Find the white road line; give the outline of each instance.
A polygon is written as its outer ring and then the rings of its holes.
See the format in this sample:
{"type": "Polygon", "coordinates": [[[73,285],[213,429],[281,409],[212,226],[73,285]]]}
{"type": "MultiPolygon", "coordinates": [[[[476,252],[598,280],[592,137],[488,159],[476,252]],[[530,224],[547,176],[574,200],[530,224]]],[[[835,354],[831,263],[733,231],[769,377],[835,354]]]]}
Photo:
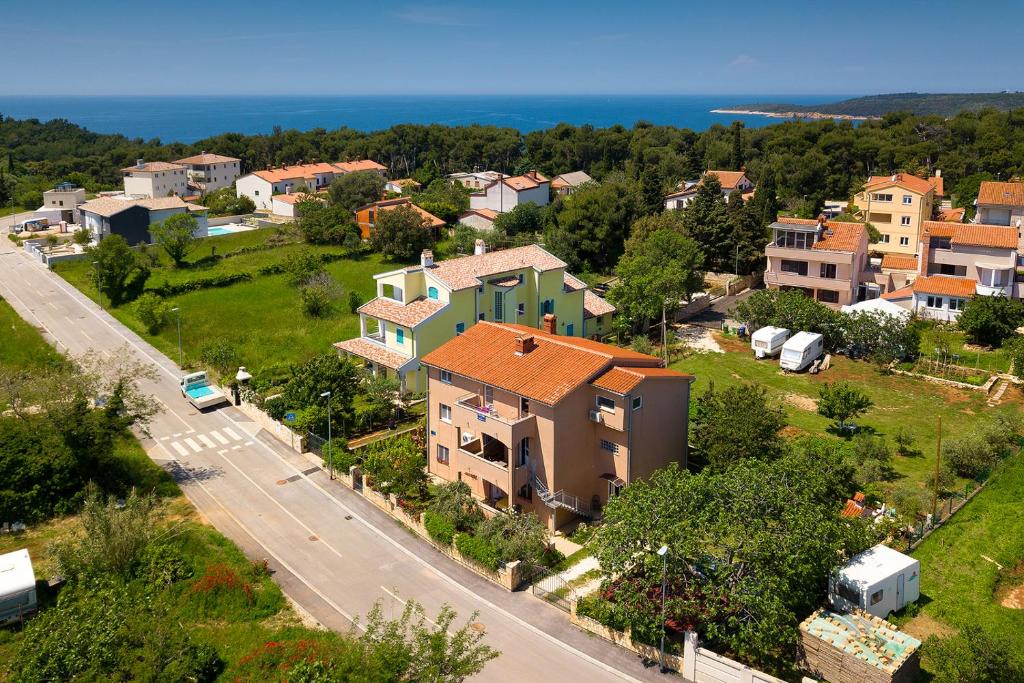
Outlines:
{"type": "Polygon", "coordinates": [[[179,455],[183,456],[187,456],[188,452],[178,441],[171,442],[171,446],[177,451],[179,455]]]}
{"type": "Polygon", "coordinates": [[[166,441],[170,439],[172,437],[166,436],[164,436],[159,438],[159,440],[164,441],[166,441]]]}
{"type": "Polygon", "coordinates": [[[196,433],[195,432],[196,430],[191,428],[189,429],[187,429],[185,433],[190,434],[196,433]]]}
{"type": "Polygon", "coordinates": [[[229,427],[224,427],[223,430],[232,440],[237,441],[243,440],[241,436],[240,436],[234,431],[229,427]]]}
{"type": "Polygon", "coordinates": [[[85,328],[80,328],[78,331],[87,339],[92,343],[95,343],[91,336],[83,329],[85,328]]]}
{"type": "Polygon", "coordinates": [[[236,445],[232,447],[232,450],[236,450],[236,451],[241,449],[241,447],[240,445],[236,445]]]}
{"type": "MultiPolygon", "coordinates": [[[[390,590],[383,585],[379,587],[388,595],[398,602],[404,607],[407,603],[407,601],[401,598],[395,593],[390,590]]],[[[423,615],[423,617],[428,623],[432,624],[435,628],[439,628],[439,625],[434,621],[423,615]]],[[[449,630],[448,629],[448,634],[453,637],[456,635],[449,630]]]]}
{"type": "Polygon", "coordinates": [[[217,451],[218,455],[225,455],[228,451],[225,449],[217,451]]]}
{"type": "MultiPolygon", "coordinates": [[[[178,438],[182,436],[182,433],[174,433],[172,435],[174,438],[178,438]]],[[[173,410],[168,412],[172,412],[173,414],[173,410]]]]}
{"type": "Polygon", "coordinates": [[[225,445],[229,444],[228,440],[216,430],[212,430],[210,433],[220,444],[225,445]]]}
{"type": "Polygon", "coordinates": [[[247,446],[251,446],[255,444],[254,443],[253,441],[245,441],[243,445],[247,446]]]}
{"type": "Polygon", "coordinates": [[[193,439],[189,438],[185,438],[184,441],[193,451],[197,453],[201,452],[202,447],[197,444],[193,439]]]}
{"type": "Polygon", "coordinates": [[[215,448],[216,444],[209,438],[205,434],[200,434],[196,437],[208,448],[215,448]]]}

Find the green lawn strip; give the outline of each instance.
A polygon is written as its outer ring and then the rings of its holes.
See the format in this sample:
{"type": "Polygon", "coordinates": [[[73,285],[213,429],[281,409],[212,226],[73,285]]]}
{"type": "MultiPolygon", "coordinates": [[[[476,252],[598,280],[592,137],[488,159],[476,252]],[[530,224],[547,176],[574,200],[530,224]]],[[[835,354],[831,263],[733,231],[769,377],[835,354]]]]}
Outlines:
{"type": "Polygon", "coordinates": [[[927,333],[922,336],[920,352],[922,358],[932,360],[942,360],[969,368],[977,368],[991,372],[1008,372],[1010,367],[1010,358],[1000,349],[981,349],[977,348],[965,349],[966,338],[964,334],[959,332],[947,332],[946,337],[950,342],[946,357],[937,356],[935,343],[927,333]],[[960,359],[954,360],[951,355],[958,355],[960,359]]]}
{"type": "Polygon", "coordinates": [[[1006,608],[999,604],[1003,592],[1024,583],[1020,570],[1024,557],[1024,517],[1021,513],[1021,497],[1024,490],[1024,454],[1017,453],[996,470],[987,486],[946,524],[934,532],[912,554],[921,564],[922,613],[953,627],[974,622],[1011,641],[1016,652],[1024,652],[1024,610],[1006,608]],[[985,557],[1003,566],[1003,571],[985,557]]]}
{"type": "Polygon", "coordinates": [[[62,356],[42,338],[39,331],[21,318],[8,302],[0,298],[0,340],[0,368],[27,370],[38,369],[61,361],[62,356]]]}
{"type": "Polygon", "coordinates": [[[826,382],[849,380],[870,396],[875,405],[855,422],[873,429],[890,439],[899,427],[907,428],[915,438],[914,448],[922,454],[916,457],[894,457],[893,466],[901,478],[883,484],[889,493],[904,487],[925,496],[934,468],[936,441],[936,416],[943,416],[943,433],[945,437],[966,431],[980,418],[1000,412],[1020,412],[1019,391],[1011,387],[1000,406],[989,408],[984,392],[955,389],[908,377],[882,374],[871,363],[851,360],[841,356],[832,356],[832,368],[815,376],[807,373],[783,374],[776,359],[756,360],[746,343],[717,337],[727,353],[695,353],[673,363],[672,367],[696,376],[691,395],[695,397],[703,393],[711,380],[720,388],[744,381],[761,383],[783,403],[793,433],[805,432],[816,435],[829,435],[826,430],[832,422],[817,414],[807,399],[817,400],[819,387],[826,382]]]}

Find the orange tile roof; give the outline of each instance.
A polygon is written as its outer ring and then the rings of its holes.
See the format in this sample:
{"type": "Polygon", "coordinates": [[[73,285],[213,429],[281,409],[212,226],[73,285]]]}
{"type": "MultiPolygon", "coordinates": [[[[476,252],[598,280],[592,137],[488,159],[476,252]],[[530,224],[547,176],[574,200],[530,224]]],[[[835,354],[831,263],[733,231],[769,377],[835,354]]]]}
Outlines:
{"type": "Polygon", "coordinates": [[[958,208],[942,209],[939,213],[940,221],[945,222],[963,222],[966,210],[963,206],[958,208]]]}
{"type": "Polygon", "coordinates": [[[269,182],[273,183],[296,178],[304,178],[313,177],[314,174],[334,174],[338,173],[338,169],[330,163],[312,163],[310,164],[297,165],[265,170],[255,171],[253,174],[269,182]]]}
{"type": "Polygon", "coordinates": [[[552,335],[527,326],[483,321],[421,358],[423,364],[443,369],[551,405],[555,404],[574,390],[615,365],[659,367],[661,361],[655,357],[581,338],[552,335]],[[516,337],[532,335],[535,341],[535,348],[524,355],[515,355],[516,337]]]}
{"type": "Polygon", "coordinates": [[[413,209],[425,222],[427,228],[439,228],[445,225],[444,221],[416,205],[412,203],[411,199],[407,197],[403,197],[390,200],[383,200],[374,204],[378,211],[386,211],[395,209],[401,206],[407,206],[413,209]]]}
{"type": "MultiPolygon", "coordinates": [[[[455,290],[460,290],[480,286],[482,278],[525,268],[531,268],[542,272],[566,267],[564,262],[537,245],[528,245],[523,247],[491,252],[435,262],[426,272],[455,290]]],[[[405,269],[407,273],[422,269],[419,265],[405,269]]]]}
{"type": "Polygon", "coordinates": [[[707,170],[704,175],[713,175],[717,176],[722,188],[726,190],[735,189],[746,174],[742,171],[707,170]]]}
{"type": "Polygon", "coordinates": [[[848,499],[844,508],[841,512],[841,516],[845,518],[857,518],[862,516],[865,510],[865,505],[862,497],[860,501],[853,499],[848,499]]]}
{"type": "Polygon", "coordinates": [[[922,225],[922,232],[928,232],[931,236],[942,237],[949,237],[953,245],[984,247],[1003,249],[1016,249],[1018,245],[1018,237],[1017,230],[1012,227],[983,224],[970,224],[952,223],[941,221],[925,221],[922,225]]]}
{"type": "Polygon", "coordinates": [[[936,275],[917,278],[913,284],[913,293],[965,297],[972,297],[976,292],[976,282],[968,278],[962,278],[936,275]]]}
{"type": "Polygon", "coordinates": [[[470,214],[475,214],[480,216],[493,222],[498,215],[498,212],[494,210],[486,208],[480,208],[476,209],[470,209],[459,216],[460,219],[470,214]]]}
{"type": "Polygon", "coordinates": [[[691,376],[669,368],[653,367],[632,367],[614,366],[591,382],[594,387],[624,395],[632,391],[645,380],[651,378],[667,378],[671,379],[690,378],[691,376]]]}
{"type": "Polygon", "coordinates": [[[438,300],[420,297],[406,304],[388,298],[378,297],[357,308],[357,312],[398,324],[412,329],[437,312],[444,308],[447,304],[438,300]]]}
{"type": "MultiPolygon", "coordinates": [[[[814,244],[812,248],[825,250],[855,252],[861,244],[861,237],[866,238],[866,229],[862,223],[837,221],[826,221],[825,226],[832,234],[826,234],[814,244]]],[[[796,226],[814,226],[818,224],[818,220],[789,217],[781,217],[775,222],[784,225],[788,224],[796,226]]]]}
{"type": "Polygon", "coordinates": [[[886,176],[871,176],[863,187],[868,192],[895,186],[901,187],[922,195],[934,189],[938,195],[942,195],[942,187],[941,178],[934,177],[926,179],[907,173],[898,173],[886,176]]]}
{"type": "Polygon", "coordinates": [[[912,286],[908,286],[881,295],[881,298],[888,300],[893,300],[910,298],[914,291],[912,286]]]}
{"type": "Polygon", "coordinates": [[[568,273],[563,273],[563,287],[565,291],[578,291],[587,289],[586,283],[574,276],[568,273]]]}
{"type": "Polygon", "coordinates": [[[335,348],[384,366],[393,370],[397,370],[414,358],[404,356],[399,353],[387,349],[380,345],[361,338],[355,338],[333,344],[335,348]]]}
{"type": "Polygon", "coordinates": [[[615,312],[616,307],[587,288],[584,293],[584,300],[583,304],[584,310],[584,319],[593,318],[615,312]]]}
{"type": "Polygon", "coordinates": [[[342,171],[347,173],[351,172],[366,171],[370,170],[375,171],[387,171],[386,167],[372,160],[365,159],[361,160],[334,163],[333,166],[342,171]]]}
{"type": "Polygon", "coordinates": [[[174,163],[185,165],[206,165],[216,163],[226,163],[239,162],[240,159],[217,154],[209,153],[204,153],[176,160],[174,163]]]}
{"type": "Polygon", "coordinates": [[[140,166],[136,165],[123,168],[121,172],[155,172],[164,171],[183,170],[184,167],[176,163],[165,162],[161,161],[147,162],[140,166]]]}
{"type": "Polygon", "coordinates": [[[910,255],[888,254],[884,254],[881,263],[881,268],[885,269],[914,271],[918,268],[917,257],[910,255]]]}
{"type": "Polygon", "coordinates": [[[1024,182],[1005,182],[983,181],[980,186],[977,200],[978,204],[1005,206],[1024,206],[1024,182]]]}

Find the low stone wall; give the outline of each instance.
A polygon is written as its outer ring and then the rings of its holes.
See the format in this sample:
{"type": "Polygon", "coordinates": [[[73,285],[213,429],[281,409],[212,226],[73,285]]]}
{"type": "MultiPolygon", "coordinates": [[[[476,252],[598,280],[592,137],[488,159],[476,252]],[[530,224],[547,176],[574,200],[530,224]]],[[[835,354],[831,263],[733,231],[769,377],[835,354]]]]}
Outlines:
{"type": "Polygon", "coordinates": [[[902,370],[894,367],[889,369],[894,374],[912,377],[935,383],[967,390],[980,391],[987,394],[998,379],[998,375],[993,375],[982,385],[975,385],[963,382],[936,377],[930,375],[902,370]]]}
{"type": "Polygon", "coordinates": [[[253,214],[242,214],[238,215],[213,217],[209,217],[207,222],[209,227],[216,227],[236,223],[241,223],[246,218],[253,216],[253,214]]]}
{"type": "MultiPolygon", "coordinates": [[[[252,403],[241,401],[240,405],[236,406],[239,410],[262,428],[270,433],[281,442],[299,454],[305,453],[306,439],[305,435],[299,435],[282,423],[272,418],[252,403]]],[[[233,396],[230,387],[219,387],[230,400],[233,396]]]]}

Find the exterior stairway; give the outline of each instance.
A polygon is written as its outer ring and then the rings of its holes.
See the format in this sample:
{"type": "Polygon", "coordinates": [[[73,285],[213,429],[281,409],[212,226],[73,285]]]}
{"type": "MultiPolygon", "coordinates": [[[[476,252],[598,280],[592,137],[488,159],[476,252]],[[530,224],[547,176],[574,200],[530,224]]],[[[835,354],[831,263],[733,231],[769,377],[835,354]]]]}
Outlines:
{"type": "Polygon", "coordinates": [[[552,493],[541,478],[534,474],[532,478],[532,484],[535,491],[545,505],[552,509],[563,508],[588,519],[592,519],[593,515],[590,505],[575,496],[567,493],[563,489],[552,493]]]}
{"type": "Polygon", "coordinates": [[[1003,396],[1009,385],[1009,382],[1001,376],[996,382],[994,390],[990,395],[986,405],[991,407],[999,404],[1003,396]]]}

